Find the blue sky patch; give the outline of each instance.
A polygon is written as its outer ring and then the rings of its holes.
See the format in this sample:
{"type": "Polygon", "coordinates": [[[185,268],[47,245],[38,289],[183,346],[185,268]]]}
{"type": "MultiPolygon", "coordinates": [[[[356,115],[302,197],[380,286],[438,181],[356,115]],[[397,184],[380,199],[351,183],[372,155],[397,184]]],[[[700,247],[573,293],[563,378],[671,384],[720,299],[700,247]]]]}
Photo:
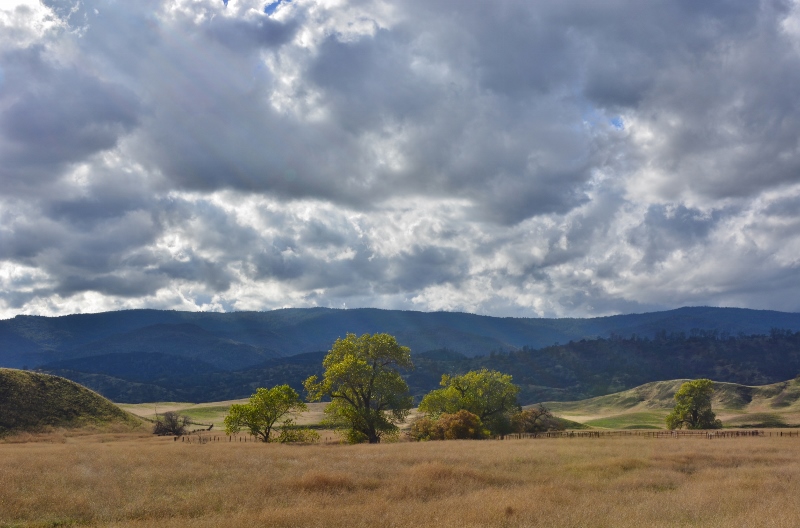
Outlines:
{"type": "Polygon", "coordinates": [[[268,15],[272,15],[276,10],[282,2],[284,2],[288,3],[292,0],[278,0],[276,1],[266,5],[264,9],[264,12],[268,15]]]}

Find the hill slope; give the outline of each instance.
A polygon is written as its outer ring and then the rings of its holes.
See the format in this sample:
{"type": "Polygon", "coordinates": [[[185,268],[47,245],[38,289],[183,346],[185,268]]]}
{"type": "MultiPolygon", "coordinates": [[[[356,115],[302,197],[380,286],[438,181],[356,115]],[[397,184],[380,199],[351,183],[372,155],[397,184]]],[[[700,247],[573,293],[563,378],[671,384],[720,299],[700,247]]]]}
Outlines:
{"type": "MultiPolygon", "coordinates": [[[[674,395],[686,379],[653,382],[612,394],[571,402],[545,402],[545,406],[558,415],[593,426],[615,428],[637,428],[644,426],[664,428],[664,418],[675,407],[674,395]]],[[[714,394],[711,406],[725,426],[748,427],[782,427],[800,424],[800,377],[793,380],[759,386],[750,386],[732,383],[714,382],[714,394]]]]}
{"type": "Polygon", "coordinates": [[[108,427],[113,426],[136,427],[142,423],[139,419],[121,409],[106,399],[80,385],[66,379],[45,374],[9,369],[0,369],[0,435],[11,432],[22,431],[34,431],[49,427],[74,428],[88,426],[108,427]]]}

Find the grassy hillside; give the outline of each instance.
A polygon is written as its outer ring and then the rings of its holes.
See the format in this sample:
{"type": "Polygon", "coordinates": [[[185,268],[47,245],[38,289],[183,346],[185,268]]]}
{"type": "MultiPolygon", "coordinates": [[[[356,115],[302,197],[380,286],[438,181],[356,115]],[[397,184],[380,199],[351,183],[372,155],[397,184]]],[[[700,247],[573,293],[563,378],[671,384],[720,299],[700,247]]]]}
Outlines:
{"type": "Polygon", "coordinates": [[[39,373],[8,369],[0,369],[0,435],[12,432],[41,430],[51,427],[75,428],[89,426],[102,428],[118,426],[132,428],[141,425],[141,420],[121,409],[103,397],[67,379],[39,373]]]}
{"type": "MultiPolygon", "coordinates": [[[[632,389],[608,395],[572,402],[545,402],[546,406],[557,415],[595,427],[613,429],[636,428],[665,428],[664,419],[674,406],[674,395],[685,380],[671,380],[648,383],[632,389]]],[[[800,425],[800,377],[789,381],[760,386],[749,386],[731,383],[715,382],[712,408],[726,427],[783,427],[800,425]]]]}

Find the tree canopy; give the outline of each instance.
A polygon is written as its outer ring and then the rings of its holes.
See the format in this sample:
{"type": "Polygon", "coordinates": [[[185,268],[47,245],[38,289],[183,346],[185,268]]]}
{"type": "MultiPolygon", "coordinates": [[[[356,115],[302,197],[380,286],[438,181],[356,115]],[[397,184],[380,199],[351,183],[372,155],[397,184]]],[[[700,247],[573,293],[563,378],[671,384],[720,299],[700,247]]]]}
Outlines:
{"type": "Polygon", "coordinates": [[[337,339],[323,361],[325,372],[321,380],[316,376],[309,377],[304,383],[310,402],[328,398],[332,399],[325,411],[328,416],[328,423],[344,431],[348,440],[353,443],[365,442],[378,443],[386,434],[395,434],[398,430],[397,423],[405,419],[412,405],[412,401],[407,385],[397,370],[413,368],[409,348],[399,345],[394,337],[388,334],[365,334],[359,337],[349,332],[344,339],[337,339]]]}
{"type": "Polygon", "coordinates": [[[224,420],[227,435],[237,433],[243,428],[247,428],[251,434],[258,437],[265,442],[270,442],[270,436],[277,421],[287,415],[286,427],[294,427],[289,415],[306,410],[307,406],[300,398],[297,392],[286,384],[268,388],[259,388],[250,398],[249,404],[233,404],[224,420]]]}
{"type": "Polygon", "coordinates": [[[674,396],[676,403],[675,407],[665,420],[669,429],[681,428],[685,426],[689,429],[714,429],[722,427],[721,421],[717,419],[712,409],[711,399],[713,394],[713,382],[707,378],[684,382],[674,396]]]}
{"type": "Polygon", "coordinates": [[[420,411],[424,412],[433,418],[438,418],[442,413],[453,414],[461,410],[466,410],[478,416],[482,423],[494,434],[504,434],[510,431],[510,415],[521,410],[516,400],[520,388],[512,383],[512,376],[492,370],[482,369],[478,371],[472,371],[460,376],[443,375],[440,384],[443,388],[432,391],[423,398],[419,406],[420,411]]]}

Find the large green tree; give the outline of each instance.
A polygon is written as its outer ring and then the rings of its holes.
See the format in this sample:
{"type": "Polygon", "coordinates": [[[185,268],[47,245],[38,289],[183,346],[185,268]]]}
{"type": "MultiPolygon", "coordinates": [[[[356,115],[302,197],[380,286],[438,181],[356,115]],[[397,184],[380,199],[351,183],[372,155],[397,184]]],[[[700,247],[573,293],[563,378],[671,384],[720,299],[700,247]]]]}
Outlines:
{"type": "Polygon", "coordinates": [[[228,414],[224,419],[226,434],[236,434],[244,427],[253,435],[259,438],[264,442],[269,442],[271,433],[279,419],[286,417],[286,427],[294,427],[290,415],[304,411],[308,408],[295,390],[284,384],[269,389],[265,388],[258,388],[247,404],[235,404],[231,406],[228,414]]]}
{"type": "Polygon", "coordinates": [[[511,431],[510,416],[521,409],[516,399],[520,389],[512,383],[512,376],[493,370],[482,369],[478,371],[472,371],[460,376],[443,375],[440,384],[443,388],[432,391],[423,398],[418,409],[435,419],[444,413],[453,414],[461,410],[465,410],[478,416],[483,424],[493,434],[505,434],[511,431]]]}
{"type": "Polygon", "coordinates": [[[707,378],[684,382],[674,396],[676,404],[673,410],[666,418],[667,428],[672,429],[686,427],[690,429],[714,429],[722,427],[721,421],[717,419],[712,409],[713,382],[707,378]]]}
{"type": "Polygon", "coordinates": [[[310,402],[330,398],[331,402],[326,408],[327,422],[337,428],[344,431],[349,442],[356,443],[362,442],[377,443],[387,434],[395,434],[398,430],[397,423],[405,419],[412,405],[412,400],[406,383],[397,370],[413,368],[409,348],[399,345],[394,337],[386,333],[357,335],[349,333],[346,337],[335,342],[323,361],[325,372],[321,380],[316,376],[309,377],[304,383],[310,402]]]}

